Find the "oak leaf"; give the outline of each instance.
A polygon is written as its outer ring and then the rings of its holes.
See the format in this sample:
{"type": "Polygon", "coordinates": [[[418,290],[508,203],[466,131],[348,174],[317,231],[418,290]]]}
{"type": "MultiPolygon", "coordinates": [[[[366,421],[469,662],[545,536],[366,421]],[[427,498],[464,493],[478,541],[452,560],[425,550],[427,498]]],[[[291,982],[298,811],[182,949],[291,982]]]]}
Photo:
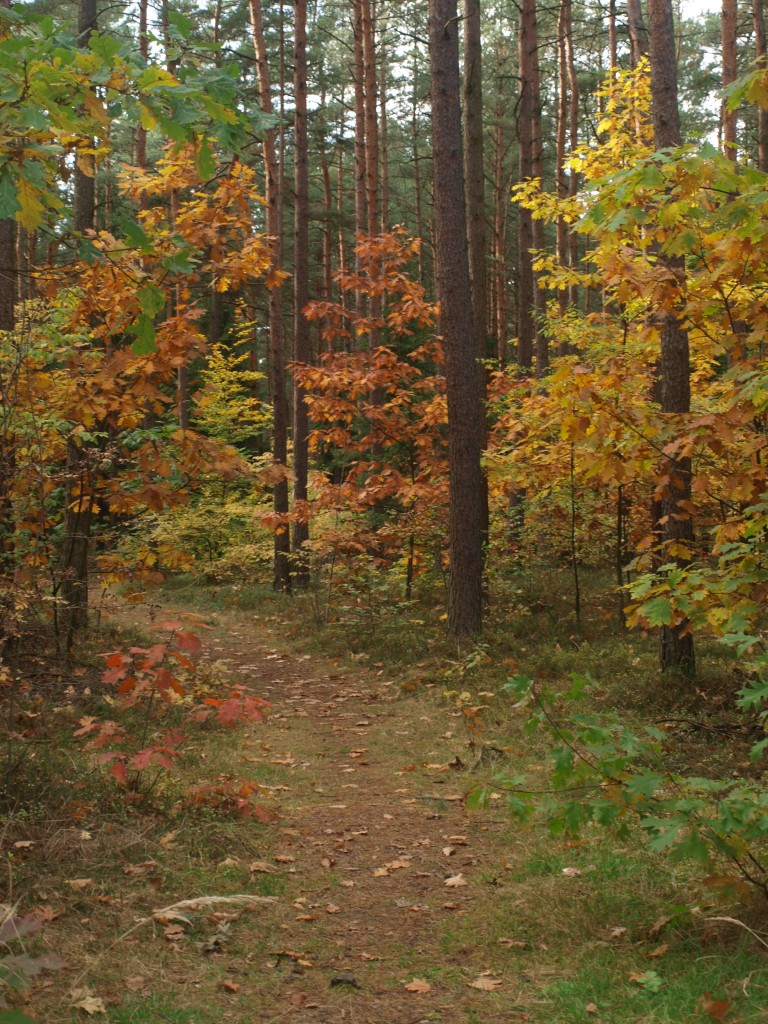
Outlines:
{"type": "Polygon", "coordinates": [[[468,983],[469,987],[483,991],[496,991],[502,984],[502,980],[497,978],[493,978],[486,975],[481,975],[472,982],[468,983]]]}
{"type": "Polygon", "coordinates": [[[404,985],[405,990],[417,994],[425,994],[430,992],[432,988],[431,984],[422,979],[415,978],[409,983],[404,985]]]}

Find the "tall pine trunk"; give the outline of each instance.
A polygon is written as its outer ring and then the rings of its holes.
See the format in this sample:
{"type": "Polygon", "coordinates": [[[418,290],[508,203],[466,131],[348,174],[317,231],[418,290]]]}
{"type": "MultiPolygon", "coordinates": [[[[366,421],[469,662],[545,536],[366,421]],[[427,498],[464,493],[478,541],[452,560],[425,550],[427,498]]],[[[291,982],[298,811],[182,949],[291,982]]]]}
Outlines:
{"type": "MultiPolygon", "coordinates": [[[[518,33],[520,88],[520,97],[518,105],[517,128],[519,151],[519,179],[524,181],[535,176],[540,169],[540,120],[538,115],[539,95],[538,45],[536,0],[521,0],[518,33]]],[[[530,210],[519,206],[517,214],[518,220],[517,360],[524,369],[532,369],[534,353],[539,357],[543,354],[539,350],[539,327],[536,316],[538,304],[533,252],[540,237],[530,210]]],[[[539,372],[544,368],[537,365],[539,372]]]]}
{"type": "Polygon", "coordinates": [[[482,484],[481,461],[482,440],[479,390],[472,315],[462,151],[461,106],[457,0],[429,0],[429,32],[431,67],[436,280],[441,309],[441,331],[445,347],[450,479],[450,559],[448,628],[455,637],[472,637],[482,629],[482,484]]]}
{"type": "MultiPolygon", "coordinates": [[[[722,85],[724,89],[736,80],[738,71],[737,52],[737,25],[738,5],[737,0],[722,0],[721,23],[722,57],[722,85]]],[[[731,111],[725,98],[722,105],[722,127],[723,149],[726,156],[735,163],[737,159],[737,116],[735,108],[731,111]]]]}
{"type": "MultiPolygon", "coordinates": [[[[297,363],[309,364],[310,360],[310,326],[303,312],[309,300],[309,201],[307,103],[307,0],[295,0],[294,37],[294,173],[295,200],[294,213],[294,358],[297,363]]],[[[293,432],[294,452],[294,506],[307,501],[309,421],[305,390],[294,380],[293,392],[294,408],[293,432]]],[[[301,584],[308,583],[308,568],[303,547],[309,536],[308,523],[304,518],[294,523],[292,542],[294,579],[301,584]]]]}
{"type": "MultiPolygon", "coordinates": [[[[760,67],[765,67],[768,54],[763,0],[752,0],[753,26],[754,30],[756,62],[760,67]]],[[[761,105],[758,109],[757,144],[757,164],[760,171],[768,174],[768,110],[761,105]]]]}
{"type": "MultiPolygon", "coordinates": [[[[682,141],[678,106],[676,53],[671,0],[648,0],[652,107],[655,147],[659,149],[679,146],[682,141]]],[[[664,560],[686,566],[693,541],[693,521],[690,513],[691,493],[691,462],[689,458],[668,458],[663,474],[669,479],[662,496],[658,528],[664,560]]],[[[690,412],[690,362],[688,334],[681,319],[682,294],[675,308],[660,311],[660,340],[661,408],[663,413],[671,417],[684,415],[690,412]]],[[[660,659],[662,670],[689,676],[695,672],[694,646],[688,623],[684,621],[678,625],[662,627],[660,659]]],[[[658,262],[666,267],[677,280],[676,289],[681,293],[685,286],[685,266],[682,258],[658,255],[658,262]]]]}
{"type": "MultiPolygon", "coordinates": [[[[286,384],[281,289],[279,284],[270,288],[268,313],[271,363],[271,387],[273,410],[273,458],[279,473],[287,472],[288,411],[286,384]]],[[[266,227],[272,249],[273,263],[278,266],[282,261],[282,198],[280,190],[280,174],[277,157],[275,131],[271,130],[264,135],[262,146],[265,168],[266,227]]],[[[261,0],[249,0],[249,10],[257,67],[261,108],[268,114],[273,114],[270,73],[264,32],[261,0]]],[[[276,590],[289,591],[291,586],[290,571],[290,533],[286,527],[275,531],[273,584],[276,590]]],[[[289,512],[289,495],[287,475],[274,482],[273,495],[273,507],[276,515],[283,516],[289,512]]]]}

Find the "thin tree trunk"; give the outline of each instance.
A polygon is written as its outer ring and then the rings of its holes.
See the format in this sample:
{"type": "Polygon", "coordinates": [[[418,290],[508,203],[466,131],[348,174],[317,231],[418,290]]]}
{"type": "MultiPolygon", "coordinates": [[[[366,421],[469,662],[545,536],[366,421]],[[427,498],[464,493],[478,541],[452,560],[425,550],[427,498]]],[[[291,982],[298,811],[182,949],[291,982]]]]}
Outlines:
{"type": "MultiPolygon", "coordinates": [[[[309,189],[308,166],[307,93],[307,0],[295,0],[294,35],[294,169],[295,173],[294,240],[294,360],[300,364],[308,364],[310,360],[310,325],[303,313],[309,299],[309,189]]],[[[309,425],[306,392],[297,382],[294,375],[293,397],[294,403],[293,438],[294,446],[294,481],[293,494],[294,504],[306,502],[308,493],[308,441],[309,425]]],[[[303,519],[294,522],[292,544],[294,580],[304,585],[309,581],[309,569],[303,548],[309,536],[308,522],[303,519]]]]}
{"type": "MultiPolygon", "coordinates": [[[[558,97],[556,143],[556,185],[558,197],[562,200],[568,196],[568,184],[565,165],[569,120],[568,73],[566,43],[566,36],[570,30],[571,0],[561,0],[558,18],[558,97]]],[[[556,232],[556,248],[559,267],[566,267],[568,263],[568,225],[561,214],[557,219],[556,232]]],[[[559,289],[558,297],[561,314],[564,314],[568,304],[568,294],[566,289],[559,289]]]]}
{"type": "Polygon", "coordinates": [[[441,329],[445,345],[450,477],[450,564],[448,626],[454,637],[477,636],[482,627],[482,504],[480,499],[482,484],[481,461],[482,436],[478,379],[473,329],[463,174],[457,0],[429,0],[429,20],[433,123],[432,128],[437,292],[441,305],[441,329]]]}
{"type": "MultiPolygon", "coordinates": [[[[364,77],[365,143],[367,212],[367,233],[373,237],[379,233],[379,186],[380,182],[379,165],[378,108],[377,92],[375,0],[362,0],[362,14],[364,77]]],[[[380,294],[373,293],[369,300],[371,320],[375,323],[381,315],[382,302],[380,294]]],[[[379,330],[374,325],[369,332],[369,343],[372,350],[380,344],[379,330]]],[[[374,395],[375,402],[378,396],[374,395]]]]}
{"type": "MultiPolygon", "coordinates": [[[[424,222],[423,218],[421,162],[419,148],[419,142],[420,134],[418,120],[418,97],[416,92],[417,70],[417,63],[415,54],[412,74],[413,88],[411,96],[411,139],[414,174],[416,232],[418,239],[424,240],[424,222]]],[[[422,246],[419,251],[418,260],[418,279],[420,284],[424,285],[425,281],[422,246]]]]}
{"type": "MultiPolygon", "coordinates": [[[[269,289],[269,326],[273,415],[273,459],[278,468],[286,468],[287,460],[288,419],[282,313],[282,293],[278,284],[269,289]]],[[[267,234],[271,240],[273,263],[279,267],[282,260],[282,219],[279,169],[276,150],[275,130],[271,130],[264,135],[262,146],[265,168],[265,187],[267,234]]],[[[261,0],[249,0],[249,10],[257,67],[261,108],[267,113],[273,113],[269,65],[264,34],[261,0]]],[[[290,535],[287,528],[275,531],[273,580],[275,589],[290,591],[290,535]]],[[[273,491],[273,507],[276,515],[285,516],[289,509],[288,477],[276,481],[273,491]]]]}
{"type": "Polygon", "coordinates": [[[608,25],[609,47],[609,58],[611,70],[618,67],[618,49],[617,34],[616,11],[616,0],[609,0],[608,7],[608,25]]]}
{"type": "MultiPolygon", "coordinates": [[[[736,80],[738,71],[737,52],[737,23],[738,5],[737,0],[722,0],[721,28],[722,46],[722,85],[724,89],[736,80]]],[[[722,106],[722,132],[724,153],[734,163],[737,159],[737,115],[735,109],[729,110],[727,102],[724,98],[722,106]]]]}
{"type": "MultiPolygon", "coordinates": [[[[519,52],[520,98],[518,106],[517,127],[519,150],[519,179],[523,181],[534,177],[536,164],[535,149],[538,141],[535,137],[538,92],[536,0],[521,0],[518,37],[519,52]]],[[[536,346],[537,328],[535,313],[536,309],[536,287],[532,251],[534,244],[534,221],[530,210],[520,206],[517,213],[518,221],[517,356],[517,363],[525,369],[531,369],[536,346]]]]}
{"type": "MultiPolygon", "coordinates": [[[[464,26],[464,162],[470,280],[478,382],[481,405],[481,428],[483,449],[487,446],[487,424],[485,414],[485,406],[487,395],[487,373],[483,362],[487,357],[487,274],[484,154],[483,86],[480,0],[463,0],[464,26]]],[[[483,545],[487,545],[489,529],[488,488],[487,477],[483,472],[481,497],[483,545]]]]}
{"type": "Polygon", "coordinates": [[[380,229],[381,233],[385,233],[389,230],[390,222],[390,191],[389,146],[388,99],[387,91],[388,81],[388,62],[384,41],[386,30],[386,18],[380,34],[381,66],[379,77],[379,113],[380,117],[379,134],[381,161],[380,204],[381,208],[380,229]]]}
{"type": "Polygon", "coordinates": [[[500,367],[506,366],[509,320],[509,291],[507,265],[507,235],[509,200],[509,192],[505,159],[507,149],[504,120],[504,83],[500,73],[497,82],[497,102],[495,114],[496,125],[494,135],[494,170],[493,295],[494,325],[496,341],[496,354],[500,367]]]}
{"type": "MultiPolygon", "coordinates": [[[[648,0],[652,105],[655,147],[659,149],[680,146],[681,136],[677,90],[677,73],[671,0],[648,0]]],[[[693,523],[690,511],[691,495],[691,462],[689,458],[669,458],[663,472],[669,481],[662,496],[659,527],[665,560],[683,566],[688,565],[693,538],[693,523]]],[[[661,406],[663,414],[680,416],[690,412],[690,361],[688,336],[677,307],[660,313],[660,340],[661,406]]],[[[692,676],[695,669],[694,645],[688,622],[683,622],[675,626],[662,626],[660,659],[662,670],[692,676]]],[[[659,255],[658,260],[678,279],[680,292],[684,289],[685,267],[682,258],[659,255]]]]}
{"type": "MultiPolygon", "coordinates": [[[[82,169],[80,162],[76,163],[74,177],[73,229],[77,232],[84,233],[94,228],[96,202],[94,168],[92,158],[88,158],[90,162],[89,173],[82,169]]],[[[80,0],[78,23],[78,44],[80,48],[87,48],[92,32],[97,29],[97,0],[80,0]]]]}
{"type": "Polygon", "coordinates": [[[627,10],[628,28],[630,40],[630,67],[635,69],[641,58],[649,52],[649,43],[648,32],[644,21],[641,0],[627,0],[626,6],[627,10]]]}
{"type": "MultiPolygon", "coordinates": [[[[579,112],[580,92],[574,52],[571,0],[568,0],[567,30],[565,34],[565,52],[569,93],[570,98],[569,103],[569,150],[574,153],[578,145],[580,120],[579,112]]],[[[579,234],[570,227],[568,234],[569,266],[573,271],[579,267],[579,234]]],[[[572,167],[569,171],[568,188],[569,198],[576,198],[579,186],[579,174],[572,167]]],[[[569,303],[575,307],[578,301],[578,286],[574,283],[569,288],[568,295],[569,303]]]]}
{"type": "MultiPolygon", "coordinates": [[[[767,59],[768,50],[763,0],[752,0],[753,23],[755,39],[755,50],[758,66],[765,67],[767,59]]],[[[760,106],[757,113],[758,123],[758,141],[757,164],[760,171],[768,174],[768,109],[760,106]]]]}
{"type": "MultiPolygon", "coordinates": [[[[353,0],[353,27],[354,61],[353,65],[355,120],[354,174],[355,182],[355,232],[356,240],[360,239],[367,231],[369,221],[367,203],[366,115],[365,60],[363,16],[363,0],[353,0]]],[[[365,298],[361,290],[357,289],[355,295],[355,304],[358,315],[364,315],[366,306],[365,298]]],[[[360,273],[361,265],[360,256],[356,255],[356,271],[360,273]]]]}
{"type": "MultiPolygon", "coordinates": [[[[148,57],[148,0],[140,0],[139,7],[139,26],[138,33],[139,53],[146,61],[148,57]]],[[[139,123],[136,128],[135,138],[136,142],[136,165],[141,171],[147,168],[147,130],[139,123]]],[[[140,200],[140,208],[146,207],[147,200],[143,193],[140,200]]]]}
{"type": "Polygon", "coordinates": [[[486,359],[487,319],[486,239],[483,97],[480,0],[464,0],[464,119],[465,141],[464,150],[470,273],[475,324],[476,351],[479,359],[486,359]]]}
{"type": "Polygon", "coordinates": [[[12,218],[0,219],[0,331],[13,331],[15,326],[15,310],[17,277],[16,254],[16,221],[12,218]]]}

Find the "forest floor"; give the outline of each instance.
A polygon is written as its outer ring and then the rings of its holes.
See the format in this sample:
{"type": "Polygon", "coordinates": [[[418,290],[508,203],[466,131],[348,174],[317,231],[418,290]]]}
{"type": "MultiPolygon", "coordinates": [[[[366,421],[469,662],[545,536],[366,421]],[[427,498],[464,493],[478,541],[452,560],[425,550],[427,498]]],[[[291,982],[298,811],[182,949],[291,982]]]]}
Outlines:
{"type": "MultiPolygon", "coordinates": [[[[609,842],[602,835],[574,845],[509,821],[500,798],[487,810],[467,811],[464,794],[488,772],[484,754],[504,757],[511,773],[542,755],[517,731],[504,750],[470,741],[459,712],[436,691],[412,690],[380,664],[362,668],[352,661],[317,657],[288,642],[278,622],[260,622],[249,612],[220,613],[203,637],[206,659],[252,687],[273,706],[267,721],[229,731],[205,731],[196,742],[194,771],[210,777],[247,776],[266,786],[265,800],[279,813],[273,822],[218,820],[192,812],[127,814],[62,826],[26,847],[19,831],[9,835],[15,899],[49,919],[40,941],[69,965],[34,986],[25,1009],[46,1024],[72,1024],[90,1019],[117,1024],[420,1024],[462,1024],[675,1022],[719,1020],[734,1024],[768,1020],[768,959],[749,933],[727,925],[676,920],[672,907],[690,896],[690,879],[641,849],[609,842]],[[152,912],[184,900],[242,895],[266,900],[247,907],[222,901],[156,920],[152,912]]],[[[145,629],[158,609],[116,609],[117,622],[145,629]]]]}

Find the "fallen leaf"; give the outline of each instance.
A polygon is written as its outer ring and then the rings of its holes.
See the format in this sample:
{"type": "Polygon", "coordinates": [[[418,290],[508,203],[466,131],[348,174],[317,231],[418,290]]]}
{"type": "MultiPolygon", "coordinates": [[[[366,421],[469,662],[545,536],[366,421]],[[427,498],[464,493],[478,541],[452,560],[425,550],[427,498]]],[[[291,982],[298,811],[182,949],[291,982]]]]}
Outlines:
{"type": "Polygon", "coordinates": [[[472,982],[468,983],[469,987],[483,991],[496,991],[502,984],[502,980],[497,978],[481,975],[472,982]]]}
{"type": "Polygon", "coordinates": [[[668,951],[669,947],[669,943],[665,943],[650,951],[647,955],[651,958],[657,958],[662,956],[668,951]]]}
{"type": "Polygon", "coordinates": [[[571,867],[567,867],[562,869],[562,874],[567,877],[576,877],[581,875],[581,870],[576,868],[571,867]]]}
{"type": "Polygon", "coordinates": [[[337,914],[341,912],[341,908],[333,903],[329,903],[324,908],[327,914],[337,914]]]}
{"type": "Polygon", "coordinates": [[[432,987],[430,983],[422,979],[415,978],[409,983],[404,985],[405,990],[417,994],[425,994],[430,992],[432,987]]]}
{"type": "Polygon", "coordinates": [[[65,883],[73,889],[77,891],[82,891],[95,885],[95,882],[89,878],[84,879],[73,879],[65,880],[65,883]]]}
{"type": "Polygon", "coordinates": [[[663,916],[656,921],[647,932],[648,937],[652,938],[660,934],[672,918],[668,916],[663,916]]]}
{"type": "Polygon", "coordinates": [[[27,850],[31,848],[35,845],[35,841],[18,841],[13,843],[13,848],[19,850],[27,850]]]}
{"type": "Polygon", "coordinates": [[[623,926],[617,926],[609,929],[607,936],[609,940],[617,940],[623,938],[627,933],[627,928],[623,926]]]}
{"type": "Polygon", "coordinates": [[[124,979],[123,983],[128,990],[135,992],[142,990],[145,986],[147,982],[147,979],[141,976],[136,976],[124,979]]]}
{"type": "Polygon", "coordinates": [[[236,982],[230,979],[222,979],[219,983],[219,988],[225,991],[233,993],[237,993],[240,989],[240,985],[236,982]]]}
{"type": "Polygon", "coordinates": [[[454,888],[466,886],[469,884],[461,872],[446,879],[443,884],[447,887],[454,888]]]}
{"type": "Polygon", "coordinates": [[[128,876],[135,875],[144,875],[158,867],[157,861],[146,861],[138,864],[132,864],[126,865],[123,869],[123,873],[128,876]]]}
{"type": "Polygon", "coordinates": [[[593,1003],[588,1003],[585,1007],[585,1012],[589,1014],[597,1014],[599,1011],[597,1006],[593,1003]]]}
{"type": "Polygon", "coordinates": [[[724,1021],[730,1010],[730,1005],[727,1000],[721,999],[713,999],[709,993],[705,992],[699,1001],[698,1008],[711,1019],[717,1021],[724,1021]]]}
{"type": "Polygon", "coordinates": [[[444,856],[451,856],[456,852],[456,848],[453,846],[444,846],[441,851],[444,856]]]}
{"type": "Polygon", "coordinates": [[[502,938],[498,940],[500,944],[505,946],[508,948],[518,948],[523,949],[527,948],[527,941],[508,939],[510,938],[502,938]]]}
{"type": "Polygon", "coordinates": [[[316,920],[318,916],[311,914],[303,914],[295,916],[295,920],[301,922],[310,922],[316,920]]]}
{"type": "Polygon", "coordinates": [[[94,995],[90,989],[86,988],[75,989],[71,993],[72,1001],[70,1005],[74,1008],[84,1010],[88,1015],[103,1014],[107,1013],[106,1006],[100,997],[94,995]]]}
{"type": "Polygon", "coordinates": [[[248,869],[250,873],[274,873],[276,869],[269,863],[261,861],[255,861],[250,864],[249,865],[248,869]]]}
{"type": "Polygon", "coordinates": [[[166,833],[163,837],[160,838],[159,842],[162,847],[166,849],[174,849],[176,845],[173,842],[178,835],[178,830],[177,830],[166,833]]]}
{"type": "Polygon", "coordinates": [[[294,856],[285,854],[281,855],[277,855],[274,860],[279,863],[283,863],[287,864],[294,863],[296,859],[294,856]]]}

